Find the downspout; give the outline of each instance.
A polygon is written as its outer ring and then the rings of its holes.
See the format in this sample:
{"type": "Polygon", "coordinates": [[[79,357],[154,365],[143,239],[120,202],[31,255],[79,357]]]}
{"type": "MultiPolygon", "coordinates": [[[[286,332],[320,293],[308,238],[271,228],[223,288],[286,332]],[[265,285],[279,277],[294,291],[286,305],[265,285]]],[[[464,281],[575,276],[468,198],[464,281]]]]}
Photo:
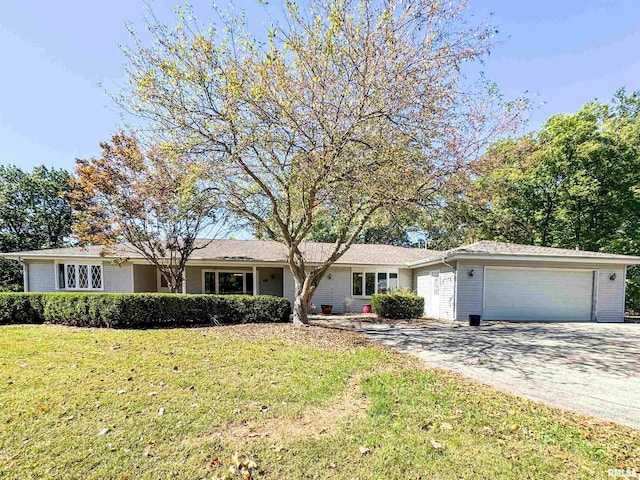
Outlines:
{"type": "Polygon", "coordinates": [[[29,286],[29,274],[28,265],[25,261],[20,259],[19,261],[22,265],[23,269],[23,288],[25,292],[29,292],[30,291],[29,286]]]}

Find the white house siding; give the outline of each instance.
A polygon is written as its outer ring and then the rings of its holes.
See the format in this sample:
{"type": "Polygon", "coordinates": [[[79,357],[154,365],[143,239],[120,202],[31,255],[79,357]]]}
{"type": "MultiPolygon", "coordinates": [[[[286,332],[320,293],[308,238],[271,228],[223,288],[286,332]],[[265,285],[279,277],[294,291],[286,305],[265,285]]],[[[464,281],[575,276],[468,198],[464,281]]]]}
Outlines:
{"type": "Polygon", "coordinates": [[[455,273],[451,267],[440,269],[439,310],[439,318],[449,320],[454,320],[455,302],[455,273]]]}
{"type": "Polygon", "coordinates": [[[55,278],[54,261],[42,261],[44,262],[28,261],[29,291],[32,292],[51,292],[55,291],[55,278]]]}
{"type": "MultiPolygon", "coordinates": [[[[331,267],[326,274],[324,279],[320,282],[312,300],[316,306],[318,314],[322,304],[328,304],[333,305],[332,313],[344,313],[345,309],[344,298],[350,295],[351,289],[350,276],[351,278],[351,269],[348,267],[331,267]],[[332,278],[328,278],[329,273],[332,278]]],[[[285,296],[293,305],[295,298],[295,290],[294,279],[289,268],[285,266],[284,290],[285,296]]],[[[362,303],[371,303],[370,299],[363,301],[355,298],[350,310],[355,311],[362,311],[362,303]]]]}
{"type": "Polygon", "coordinates": [[[134,291],[133,286],[133,265],[131,264],[115,265],[104,261],[103,266],[103,272],[104,292],[115,293],[131,293],[134,291]]]}
{"type": "Polygon", "coordinates": [[[495,266],[533,268],[551,268],[582,269],[599,272],[598,279],[596,305],[596,320],[602,322],[624,322],[624,266],[563,262],[550,262],[476,261],[470,262],[459,261],[458,265],[457,280],[457,299],[456,320],[467,321],[469,314],[483,314],[484,266],[495,266]],[[617,274],[614,282],[608,279],[613,273],[617,274]],[[473,269],[473,277],[468,276],[473,269]]]}
{"type": "Polygon", "coordinates": [[[413,285],[413,273],[411,269],[401,268],[398,272],[398,288],[403,289],[407,289],[415,292],[415,288],[413,285]]]}
{"type": "Polygon", "coordinates": [[[425,315],[430,317],[450,320],[454,320],[455,304],[455,286],[456,274],[452,266],[435,265],[418,269],[414,271],[413,284],[413,290],[415,290],[417,295],[422,296],[425,301],[425,315]],[[436,301],[433,294],[434,286],[433,281],[440,281],[438,298],[436,301]],[[437,271],[438,277],[434,277],[437,271]]]}
{"type": "Polygon", "coordinates": [[[151,265],[147,265],[133,264],[134,286],[134,292],[138,293],[151,292],[157,292],[157,270],[155,266],[151,265]]]}
{"type": "Polygon", "coordinates": [[[597,291],[598,291],[596,307],[596,319],[600,322],[624,322],[624,301],[625,291],[624,287],[625,279],[625,267],[603,266],[599,268],[597,291]],[[609,279],[613,274],[617,275],[614,281],[609,279]]]}
{"type": "Polygon", "coordinates": [[[186,293],[191,294],[203,294],[202,276],[202,272],[203,268],[207,269],[213,269],[213,267],[195,267],[186,267],[185,271],[186,281],[186,293]]]}
{"type": "Polygon", "coordinates": [[[479,263],[470,263],[458,262],[457,277],[457,297],[456,320],[468,320],[468,315],[482,315],[483,311],[484,266],[479,263]],[[473,270],[473,276],[469,275],[473,270]]]}

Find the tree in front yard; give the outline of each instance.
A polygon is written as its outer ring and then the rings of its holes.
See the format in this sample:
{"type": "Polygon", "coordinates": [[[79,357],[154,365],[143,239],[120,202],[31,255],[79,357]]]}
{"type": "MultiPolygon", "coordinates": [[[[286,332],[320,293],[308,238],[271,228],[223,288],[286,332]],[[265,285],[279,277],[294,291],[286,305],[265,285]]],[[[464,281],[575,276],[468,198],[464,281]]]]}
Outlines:
{"type": "MultiPolygon", "coordinates": [[[[67,195],[71,189],[72,176],[66,170],[48,169],[43,166],[36,167],[30,172],[25,172],[16,166],[0,166],[0,252],[5,252],[63,247],[69,238],[73,219],[71,206],[67,195]]],[[[18,291],[23,289],[23,278],[22,269],[17,262],[0,259],[0,290],[18,291]]]]}
{"type": "Polygon", "coordinates": [[[294,323],[306,323],[309,303],[324,274],[366,231],[398,214],[411,215],[438,190],[451,174],[461,169],[481,151],[487,140],[509,129],[519,117],[521,103],[505,105],[492,85],[482,81],[472,82],[461,73],[462,67],[488,54],[495,30],[485,25],[472,26],[464,2],[441,2],[425,0],[357,1],[356,0],[286,2],[284,19],[276,22],[261,38],[250,35],[241,12],[214,10],[218,23],[205,27],[198,24],[188,7],[178,11],[177,26],[148,25],[155,42],[147,47],[134,33],[135,47],[128,54],[129,87],[117,99],[127,111],[151,122],[153,133],[207,155],[212,179],[225,194],[225,206],[259,234],[283,244],[295,286],[294,323]],[[319,218],[332,220],[332,246],[314,252],[315,263],[309,263],[307,239],[319,218]]]}
{"type": "Polygon", "coordinates": [[[224,223],[216,191],[203,181],[203,163],[197,155],[177,154],[171,144],[159,144],[145,150],[134,136],[121,132],[113,136],[110,142],[101,142],[102,154],[99,158],[77,161],[77,180],[72,199],[78,221],[73,228],[76,238],[83,244],[102,244],[108,251],[124,239],[158,269],[173,293],[181,292],[187,260],[195,250],[206,247],[208,243],[198,237],[207,236],[212,239],[224,223]]]}

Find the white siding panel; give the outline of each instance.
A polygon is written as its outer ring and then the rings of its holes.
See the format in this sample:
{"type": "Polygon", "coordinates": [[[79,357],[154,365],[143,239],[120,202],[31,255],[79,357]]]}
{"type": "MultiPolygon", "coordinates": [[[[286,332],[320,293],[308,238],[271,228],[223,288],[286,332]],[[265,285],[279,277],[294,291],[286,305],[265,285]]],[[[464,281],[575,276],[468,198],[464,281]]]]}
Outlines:
{"type": "Polygon", "coordinates": [[[284,284],[283,288],[284,292],[284,297],[288,299],[291,304],[292,310],[294,305],[295,295],[295,288],[293,276],[289,267],[287,265],[284,269],[284,284]]]}
{"type": "Polygon", "coordinates": [[[468,320],[468,315],[482,315],[483,305],[483,293],[484,269],[481,264],[463,264],[459,263],[457,274],[457,300],[456,319],[464,321],[468,320]],[[473,271],[472,276],[469,275],[473,271]]]}
{"type": "Polygon", "coordinates": [[[451,268],[441,269],[439,277],[440,281],[439,298],[439,318],[449,320],[454,320],[454,291],[455,274],[451,268]]]}
{"type": "Polygon", "coordinates": [[[411,269],[399,269],[398,274],[398,287],[401,289],[407,289],[411,291],[415,291],[413,284],[413,275],[411,269]]]}
{"type": "Polygon", "coordinates": [[[624,322],[624,279],[625,273],[622,267],[603,267],[599,269],[598,280],[598,294],[596,312],[596,319],[600,322],[624,322]],[[609,280],[614,273],[616,276],[615,280],[609,280]]]}
{"type": "Polygon", "coordinates": [[[54,262],[28,262],[29,286],[29,291],[34,292],[51,292],[55,291],[55,278],[54,262]]]}
{"type": "MultiPolygon", "coordinates": [[[[321,304],[328,304],[333,305],[332,313],[344,313],[345,309],[344,298],[350,296],[350,287],[351,269],[348,267],[333,267],[328,270],[327,274],[320,283],[317,288],[312,301],[319,310],[321,304]],[[327,278],[330,273],[331,279],[327,278]]],[[[362,304],[355,299],[351,307],[352,311],[362,311],[362,304]]],[[[369,298],[366,303],[371,303],[369,298]]]]}
{"type": "MultiPolygon", "coordinates": [[[[345,309],[344,298],[351,295],[351,269],[348,267],[331,267],[318,287],[312,301],[316,306],[316,311],[311,313],[320,313],[322,304],[328,304],[333,305],[332,313],[344,313],[345,309]],[[331,273],[331,280],[327,277],[331,273]]],[[[295,290],[294,279],[289,267],[285,267],[284,284],[284,296],[291,302],[292,308],[295,298],[295,290]]],[[[351,308],[351,312],[362,312],[362,305],[371,303],[371,299],[354,299],[351,308]]]]}
{"type": "Polygon", "coordinates": [[[129,264],[124,264],[120,266],[105,262],[103,267],[104,283],[104,292],[115,293],[133,293],[133,265],[129,264]]]}

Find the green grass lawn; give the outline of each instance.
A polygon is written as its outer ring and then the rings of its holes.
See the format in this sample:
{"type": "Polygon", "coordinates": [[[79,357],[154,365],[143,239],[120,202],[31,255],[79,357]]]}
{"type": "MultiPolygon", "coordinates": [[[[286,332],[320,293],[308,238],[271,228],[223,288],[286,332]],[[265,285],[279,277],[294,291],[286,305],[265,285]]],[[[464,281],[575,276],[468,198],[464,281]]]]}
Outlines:
{"type": "Polygon", "coordinates": [[[257,463],[252,478],[418,479],[473,478],[607,478],[607,470],[617,468],[640,469],[640,431],[546,407],[461,378],[453,373],[424,369],[417,361],[374,346],[355,334],[316,328],[295,328],[290,325],[252,325],[232,327],[135,331],[80,329],[50,326],[0,326],[0,479],[56,478],[101,479],[175,478],[192,479],[223,477],[235,452],[257,463]]]}

